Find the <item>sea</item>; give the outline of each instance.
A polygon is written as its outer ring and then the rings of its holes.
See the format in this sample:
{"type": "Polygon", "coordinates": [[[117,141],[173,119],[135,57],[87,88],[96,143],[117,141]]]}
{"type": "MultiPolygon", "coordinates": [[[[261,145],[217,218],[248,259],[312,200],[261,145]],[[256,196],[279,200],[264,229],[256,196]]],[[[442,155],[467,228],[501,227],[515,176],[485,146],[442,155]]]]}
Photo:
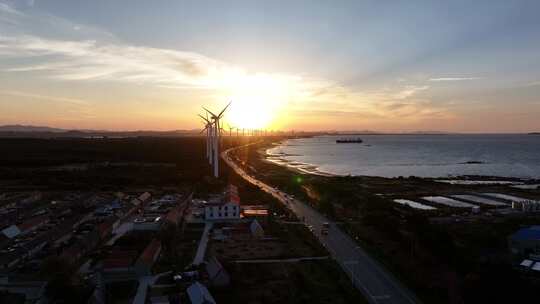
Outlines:
{"type": "Polygon", "coordinates": [[[386,135],[320,136],[285,140],[266,150],[266,159],[277,164],[294,168],[311,174],[394,177],[409,176],[440,178],[466,176],[485,176],[536,179],[540,179],[540,135],[517,134],[479,135],[386,135]],[[362,138],[363,143],[335,143],[338,138],[362,138]]]}

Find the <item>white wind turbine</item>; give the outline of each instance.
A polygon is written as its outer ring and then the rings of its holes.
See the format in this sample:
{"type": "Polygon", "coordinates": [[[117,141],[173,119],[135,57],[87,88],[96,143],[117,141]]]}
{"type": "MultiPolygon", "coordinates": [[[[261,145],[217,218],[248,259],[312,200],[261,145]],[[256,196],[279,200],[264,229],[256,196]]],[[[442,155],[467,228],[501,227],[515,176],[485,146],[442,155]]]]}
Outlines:
{"type": "Polygon", "coordinates": [[[235,127],[228,123],[227,124],[227,125],[229,129],[229,137],[232,137],[232,133],[235,128],[235,127]]]}
{"type": "Polygon", "coordinates": [[[201,132],[201,133],[205,131],[206,131],[206,156],[209,162],[209,164],[212,164],[213,159],[212,155],[213,151],[212,144],[213,146],[213,138],[212,140],[213,134],[213,123],[208,119],[208,115],[207,114],[205,118],[201,114],[197,115],[203,119],[205,123],[205,127],[201,132]]]}
{"type": "Polygon", "coordinates": [[[213,122],[214,131],[213,134],[213,153],[214,151],[213,159],[214,171],[214,175],[217,179],[219,176],[219,153],[220,137],[221,131],[220,124],[220,120],[228,107],[230,106],[231,102],[224,108],[218,115],[216,115],[204,107],[202,108],[209,113],[213,122]]]}

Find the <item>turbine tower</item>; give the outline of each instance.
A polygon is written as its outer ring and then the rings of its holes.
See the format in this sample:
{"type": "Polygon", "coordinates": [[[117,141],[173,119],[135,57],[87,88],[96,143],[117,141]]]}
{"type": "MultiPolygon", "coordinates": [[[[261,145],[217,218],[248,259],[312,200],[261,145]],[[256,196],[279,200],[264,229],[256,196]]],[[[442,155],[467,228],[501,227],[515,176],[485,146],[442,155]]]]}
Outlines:
{"type": "Polygon", "coordinates": [[[229,137],[232,137],[232,131],[234,127],[232,126],[228,123],[227,123],[229,130],[229,137]]]}
{"type": "Polygon", "coordinates": [[[214,151],[213,157],[214,177],[219,178],[219,150],[221,130],[220,125],[220,120],[228,107],[230,106],[231,102],[224,108],[218,115],[216,115],[204,107],[202,108],[209,113],[213,122],[213,130],[214,128],[213,137],[213,153],[214,151]]]}
{"type": "Polygon", "coordinates": [[[212,164],[213,157],[212,156],[213,151],[212,146],[213,129],[213,125],[211,121],[209,120],[207,115],[206,114],[206,118],[199,114],[198,116],[202,118],[203,119],[205,123],[205,127],[201,132],[201,133],[205,131],[206,131],[206,156],[210,165],[212,164]]]}

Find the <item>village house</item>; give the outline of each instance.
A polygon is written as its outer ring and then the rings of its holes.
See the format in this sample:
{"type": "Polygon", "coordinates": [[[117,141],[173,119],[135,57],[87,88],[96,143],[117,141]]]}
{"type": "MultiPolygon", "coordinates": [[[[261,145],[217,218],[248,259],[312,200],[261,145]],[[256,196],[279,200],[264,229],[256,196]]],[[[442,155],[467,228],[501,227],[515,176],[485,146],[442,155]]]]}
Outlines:
{"type": "Polygon", "coordinates": [[[17,236],[22,235],[34,231],[49,222],[49,215],[40,215],[42,216],[33,217],[18,225],[12,225],[2,230],[2,232],[6,237],[11,239],[17,236]]]}
{"type": "Polygon", "coordinates": [[[208,202],[205,206],[205,220],[223,220],[240,219],[240,199],[238,195],[238,191],[236,186],[229,185],[224,195],[223,199],[217,200],[213,202],[208,202]]]}
{"type": "Polygon", "coordinates": [[[143,205],[151,198],[151,194],[148,192],[144,192],[144,193],[138,196],[138,197],[131,200],[131,204],[135,205],[136,206],[143,205]]]}

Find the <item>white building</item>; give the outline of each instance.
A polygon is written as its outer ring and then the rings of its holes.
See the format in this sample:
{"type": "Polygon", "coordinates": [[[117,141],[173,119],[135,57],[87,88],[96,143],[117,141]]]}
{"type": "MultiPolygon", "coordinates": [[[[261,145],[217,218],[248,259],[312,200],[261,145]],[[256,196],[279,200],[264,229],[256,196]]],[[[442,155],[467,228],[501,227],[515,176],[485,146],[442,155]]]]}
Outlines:
{"type": "Polygon", "coordinates": [[[205,205],[205,220],[217,220],[240,219],[240,200],[238,195],[237,186],[229,185],[222,200],[214,202],[210,202],[205,205]]]}

